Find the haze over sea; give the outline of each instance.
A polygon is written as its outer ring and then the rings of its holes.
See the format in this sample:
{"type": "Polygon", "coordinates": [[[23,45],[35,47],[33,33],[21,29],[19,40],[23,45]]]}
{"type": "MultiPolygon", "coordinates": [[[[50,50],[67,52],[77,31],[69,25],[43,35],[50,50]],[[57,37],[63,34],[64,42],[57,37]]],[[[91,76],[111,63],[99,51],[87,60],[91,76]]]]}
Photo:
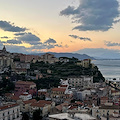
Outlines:
{"type": "Polygon", "coordinates": [[[120,79],[120,60],[93,60],[92,63],[93,63],[98,67],[102,74],[105,78],[114,78],[119,77],[120,79]]]}

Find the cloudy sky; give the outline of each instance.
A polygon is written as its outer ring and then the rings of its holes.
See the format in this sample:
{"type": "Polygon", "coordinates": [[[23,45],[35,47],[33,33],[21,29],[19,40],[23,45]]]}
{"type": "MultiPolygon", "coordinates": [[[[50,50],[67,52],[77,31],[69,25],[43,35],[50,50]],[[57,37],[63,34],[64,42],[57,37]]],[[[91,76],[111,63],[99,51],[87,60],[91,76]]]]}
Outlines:
{"type": "Polygon", "coordinates": [[[69,52],[86,53],[93,56],[103,55],[101,54],[105,52],[107,53],[116,54],[120,53],[120,0],[0,0],[0,50],[5,45],[8,51],[15,52],[31,53],[34,52],[49,52],[47,51],[56,52],[69,52]]]}

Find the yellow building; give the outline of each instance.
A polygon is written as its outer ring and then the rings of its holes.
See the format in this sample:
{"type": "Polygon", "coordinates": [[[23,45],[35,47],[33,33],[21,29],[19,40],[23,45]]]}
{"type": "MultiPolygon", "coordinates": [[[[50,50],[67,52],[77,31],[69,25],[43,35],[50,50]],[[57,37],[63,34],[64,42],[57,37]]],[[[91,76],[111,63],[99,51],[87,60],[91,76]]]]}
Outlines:
{"type": "Polygon", "coordinates": [[[40,56],[40,58],[38,60],[39,62],[42,61],[46,63],[47,63],[47,62],[51,64],[59,61],[58,58],[57,59],[54,55],[47,53],[45,54],[40,56]]]}

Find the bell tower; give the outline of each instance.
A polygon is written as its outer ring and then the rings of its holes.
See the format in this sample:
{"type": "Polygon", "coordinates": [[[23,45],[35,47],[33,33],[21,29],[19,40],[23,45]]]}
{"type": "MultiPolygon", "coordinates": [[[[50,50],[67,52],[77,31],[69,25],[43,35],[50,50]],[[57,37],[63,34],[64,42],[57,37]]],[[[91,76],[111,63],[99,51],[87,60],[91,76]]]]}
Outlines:
{"type": "Polygon", "coordinates": [[[2,51],[5,52],[6,52],[6,50],[5,46],[4,46],[2,51]]]}

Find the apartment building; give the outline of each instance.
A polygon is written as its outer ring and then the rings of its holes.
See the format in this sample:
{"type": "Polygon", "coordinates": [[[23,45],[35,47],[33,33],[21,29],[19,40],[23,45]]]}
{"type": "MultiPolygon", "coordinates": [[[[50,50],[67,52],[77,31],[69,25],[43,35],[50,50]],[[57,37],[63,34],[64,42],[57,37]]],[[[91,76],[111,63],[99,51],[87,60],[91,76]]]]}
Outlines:
{"type": "Polygon", "coordinates": [[[15,95],[18,96],[25,92],[27,92],[32,95],[36,94],[37,90],[36,85],[34,82],[24,81],[17,81],[15,84],[15,95]]]}
{"type": "MultiPolygon", "coordinates": [[[[119,117],[119,106],[115,105],[112,103],[107,103],[104,105],[102,105],[98,107],[93,107],[92,110],[92,116],[93,116],[100,119],[102,117],[108,118],[106,117],[114,116],[114,115],[116,112],[119,117]]],[[[117,119],[116,118],[116,120],[117,120],[117,119]]]]}
{"type": "Polygon", "coordinates": [[[31,108],[31,106],[30,105],[38,101],[34,100],[36,99],[30,99],[32,100],[22,101],[20,105],[20,110],[23,112],[30,112],[31,108]]]}
{"type": "Polygon", "coordinates": [[[38,102],[33,103],[29,106],[31,106],[31,112],[30,113],[32,117],[32,115],[35,110],[39,110],[39,108],[42,112],[42,116],[46,116],[50,111],[52,109],[55,107],[55,102],[43,100],[39,100],[38,102]]]}
{"type": "Polygon", "coordinates": [[[47,62],[51,64],[59,61],[60,60],[53,55],[48,53],[45,54],[40,56],[39,60],[37,61],[42,61],[46,63],[47,63],[47,62]]]}
{"type": "Polygon", "coordinates": [[[20,109],[20,105],[16,104],[9,104],[11,105],[0,106],[0,120],[11,120],[16,119],[17,120],[21,120],[20,109]]]}
{"type": "Polygon", "coordinates": [[[51,92],[51,97],[54,98],[64,98],[65,96],[65,94],[66,88],[53,88],[51,92]]]}
{"type": "Polygon", "coordinates": [[[27,92],[25,92],[18,97],[24,101],[26,101],[32,99],[32,95],[27,92]]]}
{"type": "Polygon", "coordinates": [[[91,88],[93,84],[93,77],[91,76],[81,76],[79,77],[71,77],[67,78],[68,81],[71,87],[75,87],[84,88],[82,89],[87,88],[91,88]]]}

